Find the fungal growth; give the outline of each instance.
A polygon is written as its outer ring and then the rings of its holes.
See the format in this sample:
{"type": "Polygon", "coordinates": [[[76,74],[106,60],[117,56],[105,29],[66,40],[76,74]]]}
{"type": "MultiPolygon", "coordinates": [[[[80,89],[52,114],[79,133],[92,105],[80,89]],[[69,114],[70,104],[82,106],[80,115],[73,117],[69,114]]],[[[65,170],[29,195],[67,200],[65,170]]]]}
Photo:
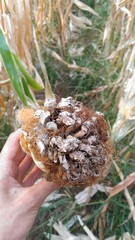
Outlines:
{"type": "Polygon", "coordinates": [[[66,98],[62,98],[58,104],[54,101],[49,101],[45,102],[44,106],[35,111],[31,109],[22,109],[19,114],[19,120],[21,121],[22,127],[21,144],[24,151],[30,154],[38,167],[44,172],[43,176],[49,181],[53,181],[57,183],[61,186],[87,186],[95,183],[103,178],[108,170],[110,155],[111,155],[110,132],[107,124],[102,114],[98,112],[94,113],[87,108],[80,102],[75,100],[71,97],[66,98]]]}

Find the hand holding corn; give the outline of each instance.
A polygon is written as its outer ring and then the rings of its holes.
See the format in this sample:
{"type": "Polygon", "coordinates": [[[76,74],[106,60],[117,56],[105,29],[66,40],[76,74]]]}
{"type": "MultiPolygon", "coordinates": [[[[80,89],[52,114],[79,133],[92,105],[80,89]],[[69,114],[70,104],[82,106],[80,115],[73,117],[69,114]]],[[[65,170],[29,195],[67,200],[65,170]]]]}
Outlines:
{"type": "Polygon", "coordinates": [[[34,185],[35,181],[40,177],[41,171],[36,167],[38,166],[33,165],[33,161],[29,155],[23,152],[19,144],[21,132],[22,131],[18,130],[11,134],[8,139],[0,155],[0,239],[9,240],[24,240],[29,232],[33,224],[37,214],[39,208],[43,202],[46,197],[53,191],[57,188],[56,183],[48,182],[44,179],[38,183],[34,185]]]}

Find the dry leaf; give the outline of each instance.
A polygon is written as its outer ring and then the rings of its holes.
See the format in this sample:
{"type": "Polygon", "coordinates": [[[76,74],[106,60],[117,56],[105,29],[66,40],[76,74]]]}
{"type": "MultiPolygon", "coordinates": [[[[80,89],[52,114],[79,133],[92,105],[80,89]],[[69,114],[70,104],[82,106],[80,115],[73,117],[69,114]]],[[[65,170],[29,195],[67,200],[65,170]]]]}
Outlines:
{"type": "Polygon", "coordinates": [[[99,184],[96,184],[90,187],[84,188],[86,189],[80,192],[75,196],[76,202],[78,204],[84,204],[89,202],[90,200],[98,191],[108,193],[113,189],[110,187],[99,184]]]}
{"type": "MultiPolygon", "coordinates": [[[[131,213],[132,218],[133,216],[133,220],[135,223],[135,208],[134,203],[131,197],[127,188],[125,188],[124,191],[125,196],[129,205],[131,213]]],[[[122,181],[123,179],[124,181],[124,176],[122,172],[114,160],[113,163],[115,167],[115,168],[119,175],[122,181]]]]}
{"type": "Polygon", "coordinates": [[[6,107],[4,98],[2,94],[0,92],[0,119],[2,117],[6,110],[6,107]]]}
{"type": "Polygon", "coordinates": [[[93,233],[91,231],[83,222],[80,216],[78,214],[77,217],[81,226],[82,226],[84,230],[87,234],[88,235],[90,240],[98,240],[97,237],[95,237],[93,233]]]}
{"type": "Polygon", "coordinates": [[[56,200],[66,196],[66,194],[62,194],[57,192],[59,191],[55,191],[49,195],[45,200],[41,206],[41,207],[46,208],[52,204],[52,202],[56,200]]]}
{"type": "Polygon", "coordinates": [[[46,48],[45,51],[54,58],[62,63],[68,67],[69,69],[74,70],[80,72],[82,72],[86,74],[88,74],[92,71],[88,68],[84,67],[79,67],[79,66],[75,64],[75,61],[74,64],[70,64],[64,60],[63,60],[61,56],[59,55],[54,51],[48,48],[46,48]]]}
{"type": "Polygon", "coordinates": [[[126,177],[127,178],[119,183],[114,187],[113,188],[110,193],[108,199],[112,198],[114,196],[129,186],[135,181],[135,172],[134,172],[130,174],[126,177]]]}
{"type": "Polygon", "coordinates": [[[73,0],[75,5],[82,10],[87,11],[90,13],[95,14],[93,15],[99,16],[92,8],[82,2],[78,0],[73,0]]]}

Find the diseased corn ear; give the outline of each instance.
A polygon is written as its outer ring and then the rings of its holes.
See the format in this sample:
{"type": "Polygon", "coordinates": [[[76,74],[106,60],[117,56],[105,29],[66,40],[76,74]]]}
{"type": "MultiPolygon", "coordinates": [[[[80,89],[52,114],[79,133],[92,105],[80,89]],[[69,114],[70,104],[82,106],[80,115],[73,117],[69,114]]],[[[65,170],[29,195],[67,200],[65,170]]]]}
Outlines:
{"type": "Polygon", "coordinates": [[[82,103],[75,100],[71,97],[66,98],[62,98],[58,104],[54,100],[45,102],[44,106],[35,111],[28,109],[21,110],[19,117],[22,124],[22,129],[21,144],[24,150],[28,153],[30,153],[35,163],[44,173],[44,177],[49,181],[53,181],[62,186],[71,186],[92,185],[103,178],[108,170],[109,166],[110,158],[112,151],[110,140],[110,133],[107,122],[105,120],[102,114],[98,112],[94,113],[83,105],[82,103]]]}

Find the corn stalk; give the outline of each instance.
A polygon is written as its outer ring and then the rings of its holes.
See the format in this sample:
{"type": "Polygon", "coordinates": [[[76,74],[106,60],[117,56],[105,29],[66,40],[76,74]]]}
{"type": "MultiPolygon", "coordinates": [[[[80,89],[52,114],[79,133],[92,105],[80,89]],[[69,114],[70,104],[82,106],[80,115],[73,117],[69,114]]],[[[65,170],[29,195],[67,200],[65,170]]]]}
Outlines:
{"type": "Polygon", "coordinates": [[[20,98],[21,102],[25,105],[31,105],[33,101],[36,106],[37,105],[33,90],[39,90],[43,89],[43,83],[37,71],[32,62],[31,47],[33,34],[32,31],[32,23],[31,4],[29,0],[19,1],[6,1],[2,0],[0,3],[0,51],[1,59],[5,68],[7,72],[8,76],[6,74],[6,79],[4,77],[5,73],[2,66],[1,73],[1,81],[6,80],[10,79],[12,86],[15,91],[15,95],[19,96],[16,99],[20,98]],[[30,76],[35,75],[36,81],[30,76]]]}
{"type": "Polygon", "coordinates": [[[119,103],[118,104],[118,113],[116,121],[113,127],[112,134],[114,141],[118,141],[122,139],[129,133],[135,129],[135,93],[134,95],[135,89],[135,80],[134,82],[135,74],[135,68],[134,64],[135,56],[135,14],[135,1],[129,0],[114,0],[111,4],[111,10],[109,18],[105,29],[103,43],[104,41],[106,53],[112,65],[112,70],[111,74],[115,72],[119,72],[118,78],[116,82],[120,87],[118,94],[119,103]]]}

